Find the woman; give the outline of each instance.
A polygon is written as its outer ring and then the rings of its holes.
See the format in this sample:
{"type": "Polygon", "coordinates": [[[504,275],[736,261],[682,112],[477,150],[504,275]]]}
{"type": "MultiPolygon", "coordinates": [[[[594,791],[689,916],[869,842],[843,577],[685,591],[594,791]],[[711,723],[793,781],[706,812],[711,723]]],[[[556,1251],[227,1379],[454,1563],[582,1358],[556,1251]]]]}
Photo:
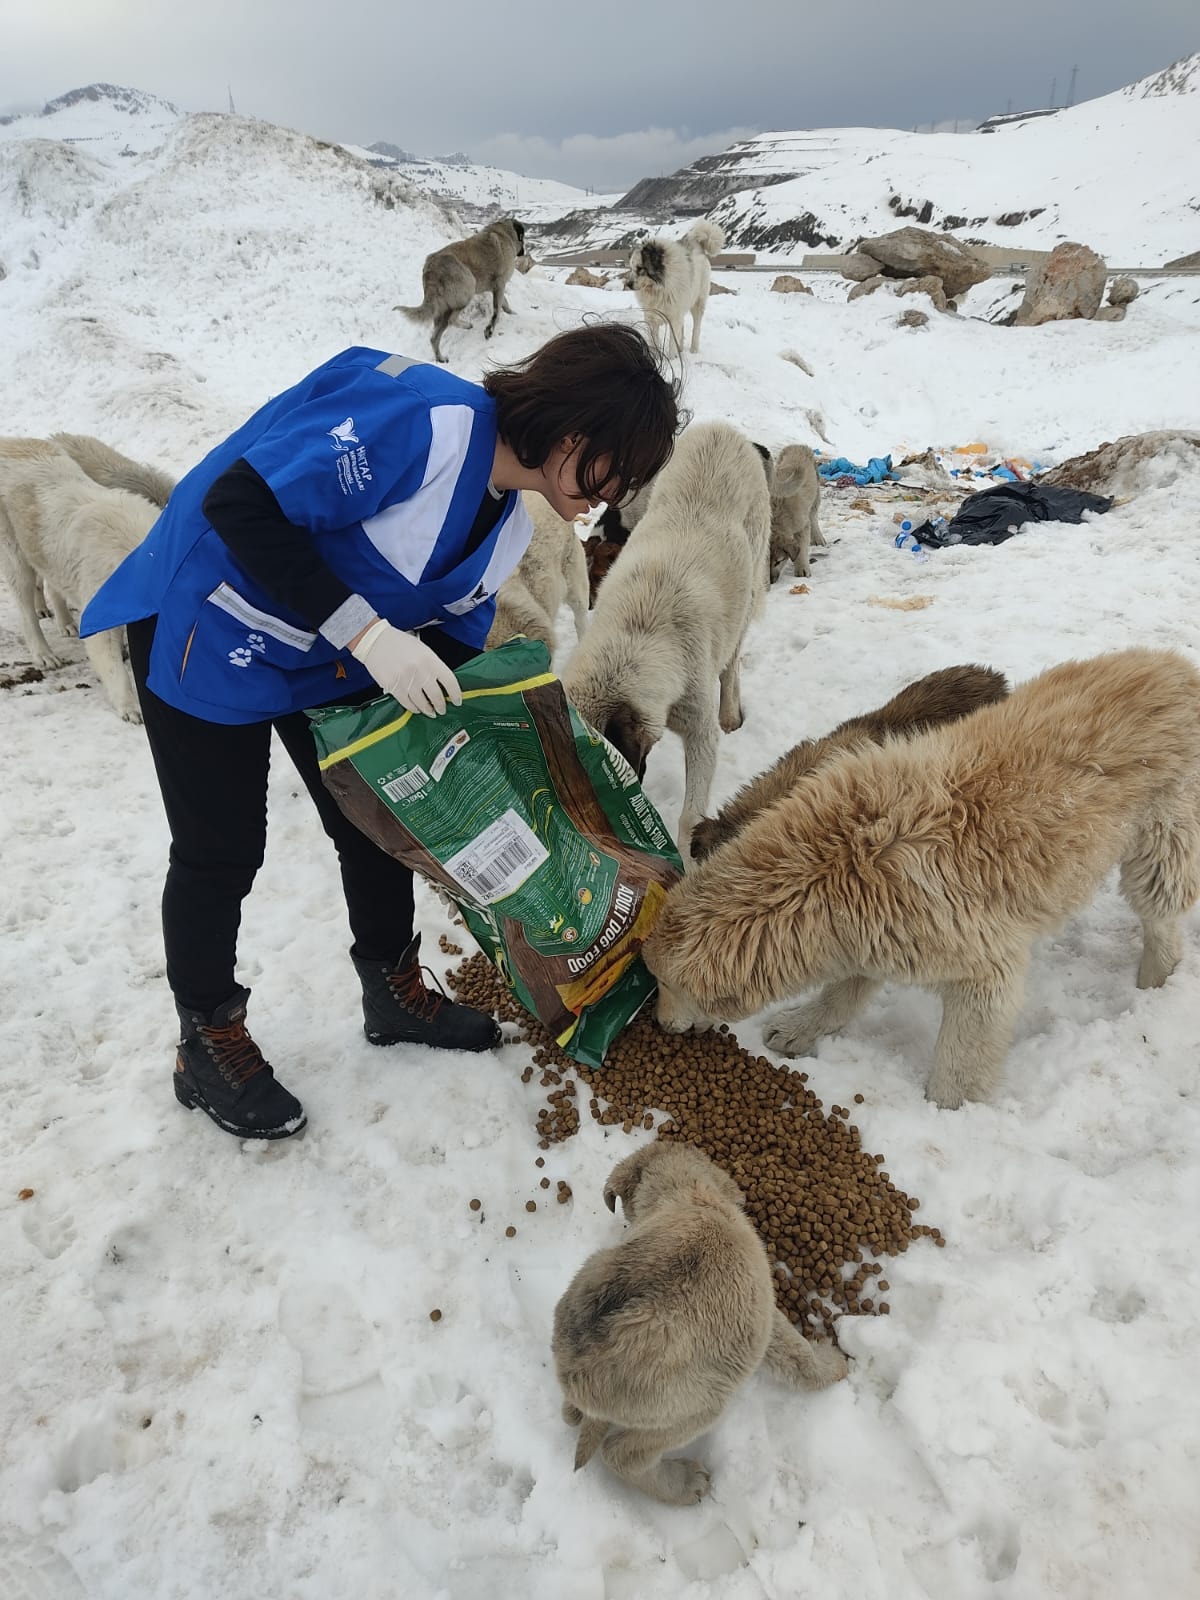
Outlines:
{"type": "Polygon", "coordinates": [[[425,989],[414,933],[412,875],[347,822],[322,784],[304,707],[368,699],[385,689],[409,710],[435,716],[462,697],[452,669],[483,649],[500,585],[518,563],[532,533],[519,491],[537,491],[567,520],[601,501],[616,502],[652,478],[669,457],[679,422],[675,390],[637,330],[607,323],[560,334],[523,362],[471,384],[435,366],[361,347],[344,351],[266,405],[181,481],[153,530],[93,599],[82,618],[81,634],[127,624],[130,657],[173,842],[162,904],[168,978],[182,1026],[173,1082],[177,1098],[240,1138],[278,1139],[305,1128],[302,1104],[280,1084],[244,1024],[249,991],[234,978],[240,907],[264,858],[269,738],[274,727],[296,765],[338,852],[369,1041],[479,1051],[501,1037],[494,1019],[425,989]]]}

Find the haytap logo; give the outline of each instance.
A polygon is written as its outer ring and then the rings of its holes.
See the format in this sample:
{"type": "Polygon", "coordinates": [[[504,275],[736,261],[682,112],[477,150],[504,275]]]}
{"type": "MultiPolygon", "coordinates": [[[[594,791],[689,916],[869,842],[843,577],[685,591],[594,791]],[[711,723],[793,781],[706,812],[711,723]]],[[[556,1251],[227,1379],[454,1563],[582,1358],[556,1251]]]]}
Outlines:
{"type": "Polygon", "coordinates": [[[358,445],[360,441],[355,431],[354,420],[352,416],[348,416],[344,421],[327,431],[333,442],[332,448],[340,452],[348,450],[351,445],[358,445]]]}

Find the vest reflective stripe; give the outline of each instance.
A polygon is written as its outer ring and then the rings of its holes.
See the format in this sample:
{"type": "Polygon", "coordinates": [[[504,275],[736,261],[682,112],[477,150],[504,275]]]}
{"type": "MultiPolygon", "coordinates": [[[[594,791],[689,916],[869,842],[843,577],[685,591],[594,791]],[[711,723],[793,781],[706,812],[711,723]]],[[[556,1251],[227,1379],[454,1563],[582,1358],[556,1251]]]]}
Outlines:
{"type": "Polygon", "coordinates": [[[223,582],[208,597],[208,601],[237,620],[301,651],[309,651],[318,638],[317,633],[299,629],[282,619],[261,610],[250,603],[227,583],[223,582]]]}
{"type": "Polygon", "coordinates": [[[475,411],[468,406],[445,405],[432,408],[429,414],[432,437],[423,483],[410,500],[400,501],[360,523],[368,539],[387,563],[414,585],[419,583],[440,536],[459,480],[475,420],[475,411]]]}
{"type": "Polygon", "coordinates": [[[412,366],[420,364],[413,359],[401,355],[393,354],[378,364],[375,370],[383,373],[388,376],[396,377],[412,366]]]}

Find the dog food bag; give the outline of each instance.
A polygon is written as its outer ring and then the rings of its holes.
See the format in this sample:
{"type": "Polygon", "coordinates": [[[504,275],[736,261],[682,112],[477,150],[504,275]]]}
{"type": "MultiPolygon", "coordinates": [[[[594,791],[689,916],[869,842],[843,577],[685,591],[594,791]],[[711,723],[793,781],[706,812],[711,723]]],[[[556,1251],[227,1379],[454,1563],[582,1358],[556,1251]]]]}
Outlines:
{"type": "Polygon", "coordinates": [[[457,668],[464,701],[435,719],[406,712],[388,695],[356,707],[329,707],[310,712],[324,781],[347,816],[383,849],[443,890],[459,908],[469,929],[523,1005],[549,1029],[569,1056],[599,1067],[608,1046],[656,989],[638,953],[683,865],[666,829],[624,759],[569,706],[543,643],[520,637],[457,668]]]}

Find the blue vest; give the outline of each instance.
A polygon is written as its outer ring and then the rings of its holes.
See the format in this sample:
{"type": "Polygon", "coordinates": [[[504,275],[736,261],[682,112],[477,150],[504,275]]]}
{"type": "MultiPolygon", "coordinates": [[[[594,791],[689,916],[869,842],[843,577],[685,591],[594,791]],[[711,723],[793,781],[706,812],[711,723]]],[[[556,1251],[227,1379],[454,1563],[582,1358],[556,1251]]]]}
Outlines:
{"type": "Polygon", "coordinates": [[[486,492],[497,440],[494,401],[482,389],[434,366],[358,346],[339,354],[270,402],[182,479],[151,531],[91,600],[81,617],[81,636],[158,616],[147,684],[162,700],[207,721],[248,724],[341,698],[374,682],[365,668],[272,598],[245,573],[203,515],[202,502],[216,478],[242,457],[267,481],[289,521],[307,530],[327,565],[392,624],[409,631],[437,623],[462,643],[482,649],[495,612],[494,595],[526,550],[533,531],[519,494],[510,492],[498,523],[477,549],[464,557],[463,545],[486,492]]]}

